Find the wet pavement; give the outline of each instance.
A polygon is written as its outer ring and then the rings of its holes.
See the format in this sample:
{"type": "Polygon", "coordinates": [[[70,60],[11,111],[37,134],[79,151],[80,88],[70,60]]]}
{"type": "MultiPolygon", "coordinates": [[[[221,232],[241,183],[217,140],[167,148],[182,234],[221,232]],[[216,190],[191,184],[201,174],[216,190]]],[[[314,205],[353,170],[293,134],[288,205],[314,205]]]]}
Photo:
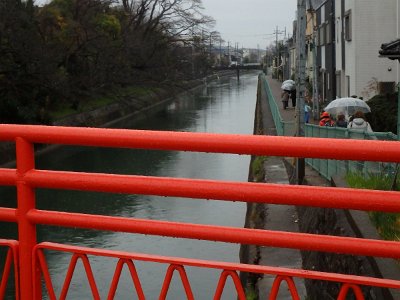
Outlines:
{"type": "MultiPolygon", "coordinates": [[[[298,220],[295,206],[266,204],[264,208],[266,215],[266,221],[264,225],[264,229],[292,232],[298,232],[298,220]]],[[[302,261],[300,251],[291,249],[276,248],[270,247],[261,247],[260,252],[260,265],[276,266],[297,269],[302,269],[302,261]]],[[[290,163],[294,163],[293,159],[278,157],[268,157],[264,164],[265,172],[265,182],[276,184],[289,184],[289,177],[283,159],[290,163]]],[[[268,82],[275,99],[280,110],[281,115],[284,121],[293,121],[295,117],[295,109],[291,105],[289,100],[289,108],[284,110],[280,100],[281,88],[281,82],[273,79],[269,76],[266,76],[268,82]]],[[[265,276],[258,281],[258,290],[260,299],[268,299],[268,298],[275,276],[265,276]]],[[[265,130],[265,134],[275,135],[274,125],[272,120],[272,116],[268,114],[268,108],[263,108],[263,121],[265,130]]],[[[282,282],[277,299],[292,299],[286,283],[282,282]]],[[[304,299],[306,295],[305,287],[303,280],[295,280],[297,290],[300,298],[304,299]]]]}

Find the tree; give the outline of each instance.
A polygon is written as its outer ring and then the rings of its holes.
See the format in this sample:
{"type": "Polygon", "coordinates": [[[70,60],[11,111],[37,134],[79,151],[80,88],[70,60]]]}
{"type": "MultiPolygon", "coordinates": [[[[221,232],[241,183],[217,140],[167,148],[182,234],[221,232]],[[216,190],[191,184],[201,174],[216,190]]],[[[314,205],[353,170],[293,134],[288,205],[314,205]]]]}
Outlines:
{"type": "Polygon", "coordinates": [[[204,39],[197,41],[192,37],[199,37],[201,31],[206,32],[202,26],[212,25],[212,19],[201,14],[201,0],[122,0],[118,3],[113,0],[54,0],[43,7],[35,6],[33,0],[2,0],[0,6],[0,122],[35,123],[49,123],[48,110],[58,105],[66,103],[78,110],[79,103],[96,93],[101,93],[113,86],[124,86],[147,80],[171,80],[189,76],[188,65],[177,53],[184,53],[188,62],[191,55],[192,69],[194,65],[206,65],[211,62],[205,51],[204,39]],[[185,41],[183,45],[178,40],[185,41]]]}
{"type": "Polygon", "coordinates": [[[34,14],[35,10],[32,1],[24,2],[17,0],[3,0],[0,5],[0,106],[0,122],[7,122],[30,123],[44,122],[48,121],[43,110],[48,100],[49,95],[53,88],[53,82],[54,66],[51,62],[51,55],[43,45],[36,26],[34,14]]]}
{"type": "Polygon", "coordinates": [[[171,75],[171,67],[173,71],[180,65],[176,58],[169,54],[178,47],[176,40],[190,40],[195,33],[200,31],[200,25],[207,26],[212,24],[213,20],[205,16],[201,12],[202,8],[200,0],[122,0],[122,6],[124,11],[128,16],[122,30],[125,44],[133,72],[141,74],[145,70],[149,70],[152,75],[158,75],[156,79],[161,80],[171,75]]]}

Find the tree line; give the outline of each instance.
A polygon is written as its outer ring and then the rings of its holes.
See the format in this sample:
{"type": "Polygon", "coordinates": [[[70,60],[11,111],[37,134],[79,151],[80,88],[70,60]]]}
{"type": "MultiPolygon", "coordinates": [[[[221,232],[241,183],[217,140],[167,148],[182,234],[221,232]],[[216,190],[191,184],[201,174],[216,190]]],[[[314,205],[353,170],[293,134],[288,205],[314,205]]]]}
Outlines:
{"type": "Polygon", "coordinates": [[[202,13],[202,0],[54,0],[42,6],[37,5],[33,0],[1,0],[0,5],[0,123],[50,123],[49,111],[61,104],[67,104],[76,109],[82,101],[94,93],[101,93],[115,87],[126,87],[131,85],[151,82],[159,84],[177,82],[202,75],[210,62],[206,43],[202,37],[207,28],[212,28],[214,21],[202,13]]]}

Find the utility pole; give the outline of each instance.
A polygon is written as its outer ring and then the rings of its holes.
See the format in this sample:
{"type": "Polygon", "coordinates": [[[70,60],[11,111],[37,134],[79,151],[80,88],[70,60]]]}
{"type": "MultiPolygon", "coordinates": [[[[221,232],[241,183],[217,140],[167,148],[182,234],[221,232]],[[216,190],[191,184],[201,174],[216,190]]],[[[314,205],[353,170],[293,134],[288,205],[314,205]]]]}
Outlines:
{"type": "Polygon", "coordinates": [[[235,52],[236,60],[236,67],[237,79],[239,82],[240,78],[239,63],[239,43],[235,43],[236,53],[235,52]]]}
{"type": "Polygon", "coordinates": [[[209,36],[209,51],[210,61],[211,59],[212,45],[212,33],[210,33],[209,36]]]}
{"type": "MultiPolygon", "coordinates": [[[[280,56],[278,44],[278,34],[281,34],[286,32],[284,31],[279,31],[278,26],[277,26],[275,31],[273,33],[276,37],[276,70],[276,79],[279,79],[279,71],[278,67],[280,64],[280,56]]],[[[283,75],[283,72],[282,73],[283,75]]]]}
{"type": "MultiPolygon", "coordinates": [[[[305,43],[306,21],[306,5],[305,0],[297,0],[297,23],[296,52],[297,56],[296,59],[297,71],[296,86],[297,90],[296,121],[296,137],[304,137],[304,103],[305,81],[305,66],[306,62],[305,43]]],[[[302,184],[304,179],[305,171],[305,163],[304,158],[297,158],[296,165],[296,176],[297,184],[302,184]]]]}
{"type": "Polygon", "coordinates": [[[222,39],[220,36],[219,43],[219,65],[221,68],[222,62],[222,39]]]}
{"type": "MultiPolygon", "coordinates": [[[[278,27],[277,25],[275,32],[274,32],[276,36],[276,67],[280,66],[279,65],[279,59],[278,44],[278,27]]],[[[279,79],[278,77],[279,71],[280,70],[276,69],[277,74],[276,78],[279,79]]]]}
{"type": "Polygon", "coordinates": [[[318,79],[319,71],[317,67],[317,52],[316,37],[315,22],[314,24],[315,19],[314,17],[315,15],[315,11],[312,5],[312,4],[311,0],[309,0],[310,12],[311,10],[312,16],[311,14],[312,20],[312,30],[313,36],[312,34],[313,52],[313,72],[314,76],[313,81],[313,104],[312,102],[313,110],[313,119],[315,120],[319,118],[319,92],[318,85],[319,77],[318,79]]]}
{"type": "Polygon", "coordinates": [[[229,67],[231,63],[230,48],[230,43],[228,40],[228,65],[229,67]]]}

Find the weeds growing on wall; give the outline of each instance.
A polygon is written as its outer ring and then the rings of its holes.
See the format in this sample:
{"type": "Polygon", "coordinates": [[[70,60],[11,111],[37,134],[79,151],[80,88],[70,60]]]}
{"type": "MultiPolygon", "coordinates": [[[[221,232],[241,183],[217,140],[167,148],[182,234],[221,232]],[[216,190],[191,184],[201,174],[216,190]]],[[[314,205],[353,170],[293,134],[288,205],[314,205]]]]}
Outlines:
{"type": "Polygon", "coordinates": [[[258,182],[263,182],[264,180],[265,174],[264,165],[264,161],[266,161],[268,157],[266,156],[258,156],[254,158],[254,159],[251,166],[253,178],[253,181],[258,182]]]}
{"type": "MultiPolygon", "coordinates": [[[[355,172],[347,173],[346,180],[349,186],[353,188],[381,190],[399,190],[400,184],[399,178],[398,177],[394,183],[395,175],[393,174],[368,174],[366,177],[362,174],[355,172]]],[[[378,232],[381,237],[386,240],[400,240],[400,213],[368,212],[371,220],[377,229],[378,232]]]]}

